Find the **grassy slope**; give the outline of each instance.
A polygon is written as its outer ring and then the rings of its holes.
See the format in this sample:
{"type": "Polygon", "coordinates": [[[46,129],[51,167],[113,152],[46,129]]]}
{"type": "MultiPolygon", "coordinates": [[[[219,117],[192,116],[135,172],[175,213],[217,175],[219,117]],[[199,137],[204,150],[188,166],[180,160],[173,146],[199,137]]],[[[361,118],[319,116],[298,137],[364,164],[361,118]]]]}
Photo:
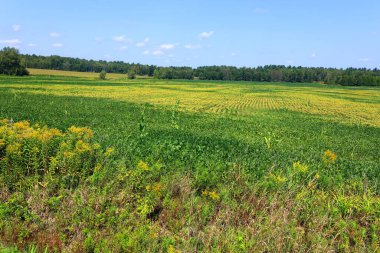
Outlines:
{"type": "MultiPolygon", "coordinates": [[[[127,167],[134,167],[141,159],[152,165],[161,164],[167,170],[162,182],[178,181],[178,185],[171,183],[166,184],[172,200],[153,224],[153,228],[161,230],[158,237],[171,239],[167,246],[149,241],[144,247],[166,247],[170,244],[180,249],[227,250],[261,249],[285,251],[294,250],[304,250],[319,243],[324,246],[318,251],[357,246],[375,249],[378,242],[371,246],[372,238],[357,243],[349,240],[358,240],[354,234],[346,243],[337,223],[367,219],[367,215],[373,215],[372,211],[361,216],[349,215],[336,217],[324,216],[330,209],[323,205],[317,214],[309,214],[314,206],[300,208],[306,204],[301,201],[295,202],[291,199],[310,187],[295,180],[289,171],[297,160],[311,168],[307,182],[312,182],[318,173],[322,175],[320,186],[326,192],[344,197],[369,195],[366,191],[345,189],[353,182],[358,185],[369,185],[377,199],[379,191],[380,159],[379,155],[380,139],[380,90],[371,88],[352,88],[324,86],[316,84],[275,84],[186,81],[134,80],[117,79],[102,81],[87,77],[67,77],[33,76],[20,78],[0,77],[0,117],[37,122],[61,129],[74,125],[88,126],[94,130],[96,139],[104,146],[114,146],[118,152],[116,160],[122,159],[127,167]],[[232,222],[218,233],[213,232],[214,226],[218,227],[229,211],[232,218],[249,222],[262,218],[262,225],[237,225],[232,222]],[[328,169],[322,160],[323,152],[329,148],[336,153],[338,158],[335,164],[328,169]],[[270,182],[281,185],[281,177],[288,178],[287,183],[280,187],[252,187],[251,182],[270,182]],[[208,189],[217,191],[224,201],[214,203],[201,192],[208,189]],[[322,223],[306,224],[300,213],[307,213],[322,223]],[[183,189],[179,199],[173,198],[173,190],[176,186],[183,189]],[[206,220],[190,222],[191,217],[184,214],[190,211],[198,213],[193,217],[206,220]],[[308,227],[315,229],[316,237],[296,234],[307,232],[308,227]],[[292,217],[287,221],[280,221],[284,211],[292,217]],[[244,171],[244,182],[236,172],[236,168],[244,171]],[[186,240],[177,239],[174,234],[186,234],[186,240]],[[179,227],[172,222],[180,224],[189,222],[188,226],[179,227]],[[212,241],[202,240],[204,232],[212,241]],[[183,217],[170,216],[176,212],[182,213],[183,217]],[[196,211],[200,203],[207,209],[196,211]],[[195,238],[201,241],[201,246],[191,241],[195,238]],[[267,236],[273,237],[272,242],[264,242],[267,236]],[[187,229],[193,229],[193,235],[186,233],[187,229]],[[256,194],[256,200],[247,197],[256,194]],[[246,210],[245,205],[254,205],[246,210]],[[270,178],[277,175],[277,181],[270,178]],[[323,219],[330,220],[323,225],[323,219]],[[174,106],[179,99],[179,107],[174,106]]],[[[322,192],[310,190],[307,204],[315,205],[322,192]]],[[[379,230],[370,231],[370,223],[376,224],[370,218],[368,223],[357,225],[376,234],[379,230]]],[[[332,205],[339,203],[330,195],[332,205]]],[[[347,228],[344,233],[352,233],[353,228],[347,228]]],[[[99,238],[107,238],[100,231],[99,238]]]]}

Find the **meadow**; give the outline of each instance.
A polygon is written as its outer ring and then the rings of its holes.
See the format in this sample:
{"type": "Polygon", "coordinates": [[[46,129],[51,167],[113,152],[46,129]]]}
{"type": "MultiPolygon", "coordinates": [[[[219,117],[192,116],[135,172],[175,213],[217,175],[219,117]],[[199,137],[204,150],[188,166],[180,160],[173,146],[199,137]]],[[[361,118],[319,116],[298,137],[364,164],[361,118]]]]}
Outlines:
{"type": "Polygon", "coordinates": [[[31,251],[98,252],[370,252],[379,252],[380,246],[380,87],[347,87],[310,83],[275,83],[162,80],[140,78],[129,80],[126,75],[107,74],[107,80],[99,80],[97,73],[86,73],[40,70],[30,69],[32,76],[20,77],[0,76],[0,119],[4,119],[0,125],[0,185],[2,189],[0,209],[0,247],[5,252],[31,251]]]}

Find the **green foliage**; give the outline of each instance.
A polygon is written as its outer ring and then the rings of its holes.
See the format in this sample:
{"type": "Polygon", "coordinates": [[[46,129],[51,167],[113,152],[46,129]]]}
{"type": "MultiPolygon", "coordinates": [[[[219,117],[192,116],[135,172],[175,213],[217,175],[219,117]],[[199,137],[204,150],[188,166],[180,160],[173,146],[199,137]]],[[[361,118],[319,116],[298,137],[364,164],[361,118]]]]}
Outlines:
{"type": "Polygon", "coordinates": [[[9,247],[3,248],[0,244],[0,252],[3,253],[20,253],[20,251],[16,248],[18,247],[9,247]]]}
{"type": "Polygon", "coordinates": [[[134,69],[133,67],[129,69],[127,75],[128,73],[128,79],[135,79],[136,75],[136,72],[135,67],[134,69]]]}
{"type": "Polygon", "coordinates": [[[106,73],[107,75],[106,71],[102,70],[99,74],[99,79],[104,80],[106,79],[106,73]]]}
{"type": "Polygon", "coordinates": [[[21,63],[21,59],[18,50],[14,48],[6,47],[1,50],[0,51],[0,74],[12,75],[21,76],[28,75],[29,73],[26,69],[21,63]]]}

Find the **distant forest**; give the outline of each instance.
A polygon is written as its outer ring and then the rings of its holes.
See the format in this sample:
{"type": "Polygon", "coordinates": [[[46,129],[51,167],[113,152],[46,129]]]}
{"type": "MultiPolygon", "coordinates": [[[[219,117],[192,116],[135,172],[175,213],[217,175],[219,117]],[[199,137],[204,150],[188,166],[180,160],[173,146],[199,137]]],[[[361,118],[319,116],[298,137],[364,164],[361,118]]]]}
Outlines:
{"type": "Polygon", "coordinates": [[[48,69],[74,71],[87,72],[99,72],[104,70],[109,73],[122,73],[138,75],[152,76],[159,79],[189,79],[212,80],[241,81],[282,82],[318,82],[330,84],[338,84],[348,86],[380,86],[380,69],[352,68],[343,69],[315,67],[300,67],[277,65],[270,65],[251,68],[247,67],[219,66],[204,66],[196,68],[186,67],[161,67],[153,65],[146,65],[131,63],[127,63],[120,61],[98,61],[56,56],[21,55],[23,64],[30,68],[48,69]]]}

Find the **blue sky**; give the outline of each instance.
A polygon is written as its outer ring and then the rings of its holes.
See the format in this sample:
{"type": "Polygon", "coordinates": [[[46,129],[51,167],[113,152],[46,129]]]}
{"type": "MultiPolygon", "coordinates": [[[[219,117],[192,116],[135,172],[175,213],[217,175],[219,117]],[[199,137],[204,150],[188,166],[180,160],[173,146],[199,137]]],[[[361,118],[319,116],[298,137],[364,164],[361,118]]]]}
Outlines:
{"type": "Polygon", "coordinates": [[[262,65],[271,64],[334,67],[380,67],[380,0],[310,0],[237,0],[233,1],[215,0],[152,0],[128,1],[104,0],[60,1],[0,0],[0,47],[9,46],[17,47],[23,53],[45,55],[57,55],[93,59],[113,60],[165,66],[171,65],[180,66],[229,65],[252,67],[262,65]]]}

